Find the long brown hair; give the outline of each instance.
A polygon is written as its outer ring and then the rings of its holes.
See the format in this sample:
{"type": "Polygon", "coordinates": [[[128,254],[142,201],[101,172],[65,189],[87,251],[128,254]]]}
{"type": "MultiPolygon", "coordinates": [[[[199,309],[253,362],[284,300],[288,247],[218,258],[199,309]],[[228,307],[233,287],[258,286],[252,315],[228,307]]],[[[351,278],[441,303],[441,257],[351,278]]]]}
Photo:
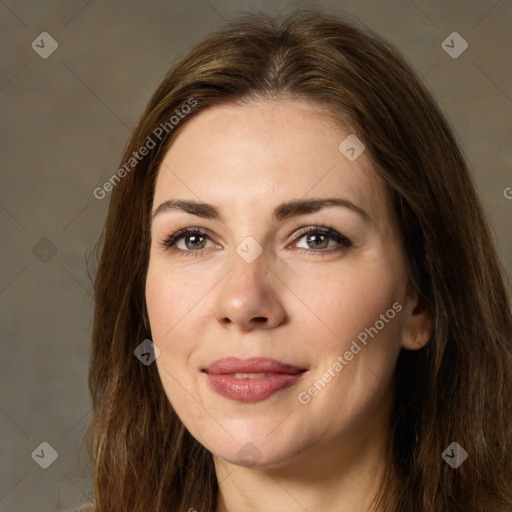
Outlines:
{"type": "Polygon", "coordinates": [[[95,280],[95,310],[89,384],[93,402],[93,418],[86,437],[93,463],[93,482],[98,512],[215,511],[218,487],[211,454],[190,435],[168,402],[154,364],[146,366],[134,356],[134,349],[150,335],[145,306],[145,285],[150,243],[149,223],[155,177],[163,157],[176,135],[192,117],[210,106],[253,99],[288,97],[326,106],[331,114],[366,144],[366,153],[390,192],[403,243],[410,283],[433,316],[433,334],[427,346],[417,351],[402,350],[397,364],[395,403],[390,428],[391,454],[388,473],[398,477],[398,490],[383,484],[379,505],[381,510],[427,512],[512,511],[511,429],[512,363],[511,337],[512,321],[507,280],[466,162],[448,122],[434,100],[398,50],[363,25],[311,10],[299,10],[280,18],[262,14],[241,14],[207,37],[169,71],[150,100],[126,148],[120,165],[125,169],[113,183],[106,224],[97,246],[99,260],[95,280]],[[469,458],[455,470],[440,456],[453,441],[465,448],[469,458]],[[152,147],[143,158],[138,152],[152,138],[152,147]]]}

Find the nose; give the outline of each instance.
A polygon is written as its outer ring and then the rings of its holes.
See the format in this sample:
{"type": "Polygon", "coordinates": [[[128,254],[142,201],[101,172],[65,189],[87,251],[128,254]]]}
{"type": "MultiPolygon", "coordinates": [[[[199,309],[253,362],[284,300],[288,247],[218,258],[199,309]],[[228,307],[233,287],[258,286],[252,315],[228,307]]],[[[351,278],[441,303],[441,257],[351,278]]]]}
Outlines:
{"type": "Polygon", "coordinates": [[[218,294],[215,301],[214,310],[215,317],[225,327],[235,327],[246,332],[256,328],[271,329],[283,324],[286,318],[286,312],[282,300],[282,294],[285,287],[282,281],[270,268],[263,253],[249,264],[235,252],[230,262],[231,268],[220,285],[218,294]]]}

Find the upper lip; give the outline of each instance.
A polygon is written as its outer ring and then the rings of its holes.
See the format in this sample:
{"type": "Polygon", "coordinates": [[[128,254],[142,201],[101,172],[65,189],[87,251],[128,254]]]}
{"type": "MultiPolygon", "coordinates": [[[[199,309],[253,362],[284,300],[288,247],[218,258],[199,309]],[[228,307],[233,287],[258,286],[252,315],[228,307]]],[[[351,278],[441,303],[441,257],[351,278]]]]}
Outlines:
{"type": "Polygon", "coordinates": [[[302,368],[281,362],[272,358],[262,357],[253,357],[245,359],[241,359],[236,357],[227,357],[215,361],[202,370],[209,374],[216,375],[242,373],[268,373],[297,374],[306,370],[306,368],[302,368]]]}

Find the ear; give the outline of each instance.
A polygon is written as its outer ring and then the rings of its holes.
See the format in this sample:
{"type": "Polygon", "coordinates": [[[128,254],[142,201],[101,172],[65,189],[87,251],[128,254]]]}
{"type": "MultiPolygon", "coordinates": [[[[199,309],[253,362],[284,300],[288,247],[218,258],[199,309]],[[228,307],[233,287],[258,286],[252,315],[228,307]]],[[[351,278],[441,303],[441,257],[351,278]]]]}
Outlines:
{"type": "Polygon", "coordinates": [[[408,350],[418,350],[422,348],[427,344],[431,337],[433,332],[433,323],[432,314],[428,311],[419,297],[419,294],[415,291],[412,295],[407,298],[404,308],[403,326],[401,347],[408,350]]]}

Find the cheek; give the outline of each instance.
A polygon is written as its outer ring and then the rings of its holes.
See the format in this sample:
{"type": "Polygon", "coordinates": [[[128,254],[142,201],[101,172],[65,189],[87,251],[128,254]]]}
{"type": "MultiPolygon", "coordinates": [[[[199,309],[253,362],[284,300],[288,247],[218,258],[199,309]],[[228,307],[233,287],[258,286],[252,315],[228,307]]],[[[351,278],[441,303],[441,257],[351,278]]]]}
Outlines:
{"type": "Polygon", "coordinates": [[[391,396],[391,381],[400,347],[402,296],[401,273],[385,260],[380,260],[374,264],[349,269],[345,272],[331,275],[322,294],[309,294],[308,299],[311,309],[318,311],[322,322],[317,321],[329,335],[316,337],[314,347],[316,362],[314,374],[300,391],[304,391],[303,400],[310,400],[311,412],[329,418],[333,425],[363,425],[391,396]]]}
{"type": "Polygon", "coordinates": [[[190,355],[193,351],[198,338],[194,329],[197,321],[194,317],[194,304],[198,303],[201,296],[197,287],[184,282],[177,273],[171,274],[157,265],[149,266],[146,282],[146,302],[151,331],[152,340],[160,350],[160,355],[156,362],[165,388],[168,393],[176,384],[171,375],[182,381],[190,355]]]}
{"type": "Polygon", "coordinates": [[[320,415],[327,414],[336,425],[346,422],[349,417],[361,420],[370,416],[391,389],[390,385],[400,347],[400,336],[402,325],[402,318],[399,310],[403,310],[402,297],[402,275],[398,266],[394,267],[393,259],[379,258],[360,266],[347,267],[317,282],[322,283],[322,293],[312,293],[304,281],[299,291],[310,309],[317,313],[318,318],[314,315],[308,315],[309,332],[319,329],[313,340],[311,356],[316,363],[313,374],[300,390],[307,394],[301,396],[306,400],[311,398],[311,410],[320,415]]]}
{"type": "Polygon", "coordinates": [[[189,368],[190,357],[197,348],[199,338],[197,334],[200,328],[197,322],[201,320],[194,318],[194,304],[198,303],[202,295],[197,287],[181,278],[182,274],[173,272],[171,277],[169,270],[164,269],[156,264],[149,267],[146,282],[146,301],[151,330],[152,340],[160,350],[160,356],[155,360],[164,390],[171,404],[181,418],[186,418],[199,424],[205,419],[199,416],[200,411],[195,407],[187,391],[195,389],[197,376],[189,368]]]}
{"type": "MultiPolygon", "coordinates": [[[[319,347],[324,352],[341,349],[346,344],[350,345],[352,339],[379,320],[381,315],[386,313],[401,296],[400,275],[390,266],[385,264],[381,259],[370,264],[349,266],[328,272],[322,279],[312,280],[297,279],[293,290],[304,304],[306,314],[304,318],[305,323],[316,330],[319,347]],[[313,286],[316,281],[317,287],[313,286]]],[[[383,330],[390,331],[389,327],[391,322],[383,330]]]]}
{"type": "Polygon", "coordinates": [[[204,307],[204,298],[206,291],[212,287],[206,273],[198,271],[194,272],[183,269],[176,271],[168,264],[157,262],[149,266],[146,281],[146,303],[151,326],[151,331],[154,338],[164,345],[181,339],[187,345],[194,342],[193,329],[201,322],[200,313],[204,307]],[[186,335],[188,330],[191,335],[186,335]]]}

